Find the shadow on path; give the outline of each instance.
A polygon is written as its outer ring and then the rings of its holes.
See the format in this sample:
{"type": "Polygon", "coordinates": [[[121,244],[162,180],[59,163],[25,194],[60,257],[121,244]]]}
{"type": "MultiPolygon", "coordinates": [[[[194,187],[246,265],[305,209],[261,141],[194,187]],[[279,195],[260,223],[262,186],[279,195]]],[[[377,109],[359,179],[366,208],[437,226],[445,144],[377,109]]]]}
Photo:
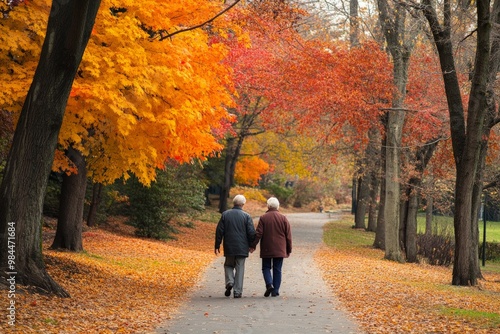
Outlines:
{"type": "Polygon", "coordinates": [[[243,298],[224,297],[224,274],[223,267],[224,257],[220,256],[208,267],[198,288],[194,290],[177,315],[156,330],[157,334],[189,333],[238,334],[243,333],[252,334],[269,333],[298,334],[335,333],[339,334],[362,333],[355,322],[343,311],[339,309],[338,302],[323,280],[319,269],[312,259],[314,254],[322,242],[323,224],[336,218],[329,218],[328,214],[311,213],[286,214],[292,226],[293,249],[291,256],[284,261],[282,284],[279,297],[264,297],[265,285],[262,277],[258,247],[246,262],[243,298]]]}

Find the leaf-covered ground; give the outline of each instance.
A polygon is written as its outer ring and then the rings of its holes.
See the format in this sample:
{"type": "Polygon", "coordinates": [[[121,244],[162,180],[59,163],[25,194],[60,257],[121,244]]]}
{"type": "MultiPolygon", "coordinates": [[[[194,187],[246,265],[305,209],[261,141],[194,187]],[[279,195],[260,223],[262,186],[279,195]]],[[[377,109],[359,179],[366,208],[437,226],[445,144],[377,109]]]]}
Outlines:
{"type": "MultiPolygon", "coordinates": [[[[192,287],[196,285],[201,273],[213,259],[213,239],[216,223],[195,222],[195,228],[182,228],[177,240],[165,242],[137,238],[119,221],[108,223],[108,229],[90,229],[84,233],[84,253],[73,253],[48,250],[51,241],[50,234],[44,245],[44,253],[49,273],[71,294],[71,298],[60,298],[20,292],[16,298],[16,328],[9,327],[4,318],[0,323],[0,333],[148,333],[173,315],[192,287]]],[[[344,307],[357,321],[367,333],[500,333],[500,274],[485,273],[485,279],[479,288],[450,286],[451,269],[423,265],[399,264],[383,260],[383,253],[368,246],[373,240],[372,234],[351,229],[350,225],[332,224],[325,233],[335,235],[337,239],[329,242],[335,247],[324,247],[317,252],[315,258],[323,269],[325,279],[339,297],[344,307]]],[[[0,298],[0,308],[6,310],[8,298],[0,298]]],[[[246,210],[263,211],[260,207],[252,208],[246,210]]]]}
{"type": "MultiPolygon", "coordinates": [[[[3,318],[0,324],[1,333],[143,333],[151,330],[170,317],[186,294],[196,283],[204,269],[214,258],[213,251],[213,238],[216,224],[197,222],[195,228],[183,228],[176,241],[163,242],[136,238],[125,233],[117,234],[101,229],[93,229],[83,233],[85,251],[81,253],[73,253],[48,250],[49,242],[44,244],[44,254],[49,274],[70,293],[71,298],[49,297],[37,294],[19,293],[16,297],[16,325],[14,329],[3,318]]],[[[3,311],[7,309],[7,298],[0,298],[0,306],[3,311]]]]}
{"type": "Polygon", "coordinates": [[[371,334],[385,333],[500,333],[500,274],[484,272],[485,280],[480,280],[480,287],[459,287],[451,285],[451,268],[437,267],[428,265],[400,264],[385,260],[383,251],[373,249],[367,243],[373,243],[373,234],[366,232],[352,229],[350,225],[335,223],[327,226],[325,233],[336,234],[335,240],[328,242],[330,247],[325,246],[316,253],[315,258],[323,269],[324,277],[348,312],[352,315],[366,332],[371,334]],[[365,242],[359,238],[366,238],[365,242]]]}

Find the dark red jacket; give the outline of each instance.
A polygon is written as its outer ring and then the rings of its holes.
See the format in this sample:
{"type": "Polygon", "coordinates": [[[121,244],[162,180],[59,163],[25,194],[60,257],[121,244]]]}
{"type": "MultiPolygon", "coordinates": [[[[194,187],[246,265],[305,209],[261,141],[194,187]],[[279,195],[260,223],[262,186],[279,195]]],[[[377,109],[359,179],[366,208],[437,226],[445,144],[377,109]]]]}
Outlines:
{"type": "Polygon", "coordinates": [[[265,214],[260,217],[256,231],[256,235],[251,247],[254,249],[260,240],[260,258],[289,257],[292,250],[292,240],[291,227],[289,222],[285,216],[275,209],[269,209],[265,214]]]}

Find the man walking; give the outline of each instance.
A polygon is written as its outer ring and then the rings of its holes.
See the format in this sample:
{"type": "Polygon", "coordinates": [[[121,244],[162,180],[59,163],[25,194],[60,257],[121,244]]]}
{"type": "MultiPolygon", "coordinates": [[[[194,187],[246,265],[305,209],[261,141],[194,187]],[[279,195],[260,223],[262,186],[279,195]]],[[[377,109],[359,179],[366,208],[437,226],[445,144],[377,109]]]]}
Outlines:
{"type": "Polygon", "coordinates": [[[220,246],[223,241],[223,247],[225,259],[224,267],[225,273],[225,296],[229,297],[234,287],[234,298],[241,298],[243,289],[244,269],[245,261],[249,254],[250,243],[252,242],[255,236],[255,230],[252,219],[249,214],[242,209],[246,201],[244,195],[236,195],[233,200],[233,208],[223,212],[216,229],[215,242],[215,254],[220,253],[220,246]]]}
{"type": "Polygon", "coordinates": [[[292,250],[292,237],[290,224],[285,216],[278,211],[279,207],[279,202],[277,198],[272,197],[267,200],[268,211],[260,217],[256,232],[255,238],[251,245],[250,253],[254,251],[256,246],[260,240],[260,256],[262,259],[262,270],[266,288],[264,295],[267,298],[270,294],[274,297],[279,296],[279,291],[281,284],[283,259],[288,258],[292,250]]]}

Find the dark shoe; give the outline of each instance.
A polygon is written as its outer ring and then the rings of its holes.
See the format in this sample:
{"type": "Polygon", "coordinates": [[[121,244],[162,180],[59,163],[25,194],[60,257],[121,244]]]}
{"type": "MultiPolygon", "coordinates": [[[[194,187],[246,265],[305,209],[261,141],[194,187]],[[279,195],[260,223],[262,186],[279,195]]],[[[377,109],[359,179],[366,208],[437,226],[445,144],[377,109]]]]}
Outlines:
{"type": "Polygon", "coordinates": [[[242,298],[242,295],[240,294],[234,294],[234,298],[242,298]]]}
{"type": "Polygon", "coordinates": [[[229,283],[226,286],[225,296],[228,297],[230,296],[232,288],[233,288],[233,284],[229,283]]]}
{"type": "Polygon", "coordinates": [[[279,295],[279,293],[273,292],[272,292],[271,296],[274,297],[280,296],[279,295]]]}
{"type": "Polygon", "coordinates": [[[266,285],[266,290],[264,294],[265,297],[269,297],[269,296],[274,289],[274,287],[270,284],[268,285],[266,285]]]}

